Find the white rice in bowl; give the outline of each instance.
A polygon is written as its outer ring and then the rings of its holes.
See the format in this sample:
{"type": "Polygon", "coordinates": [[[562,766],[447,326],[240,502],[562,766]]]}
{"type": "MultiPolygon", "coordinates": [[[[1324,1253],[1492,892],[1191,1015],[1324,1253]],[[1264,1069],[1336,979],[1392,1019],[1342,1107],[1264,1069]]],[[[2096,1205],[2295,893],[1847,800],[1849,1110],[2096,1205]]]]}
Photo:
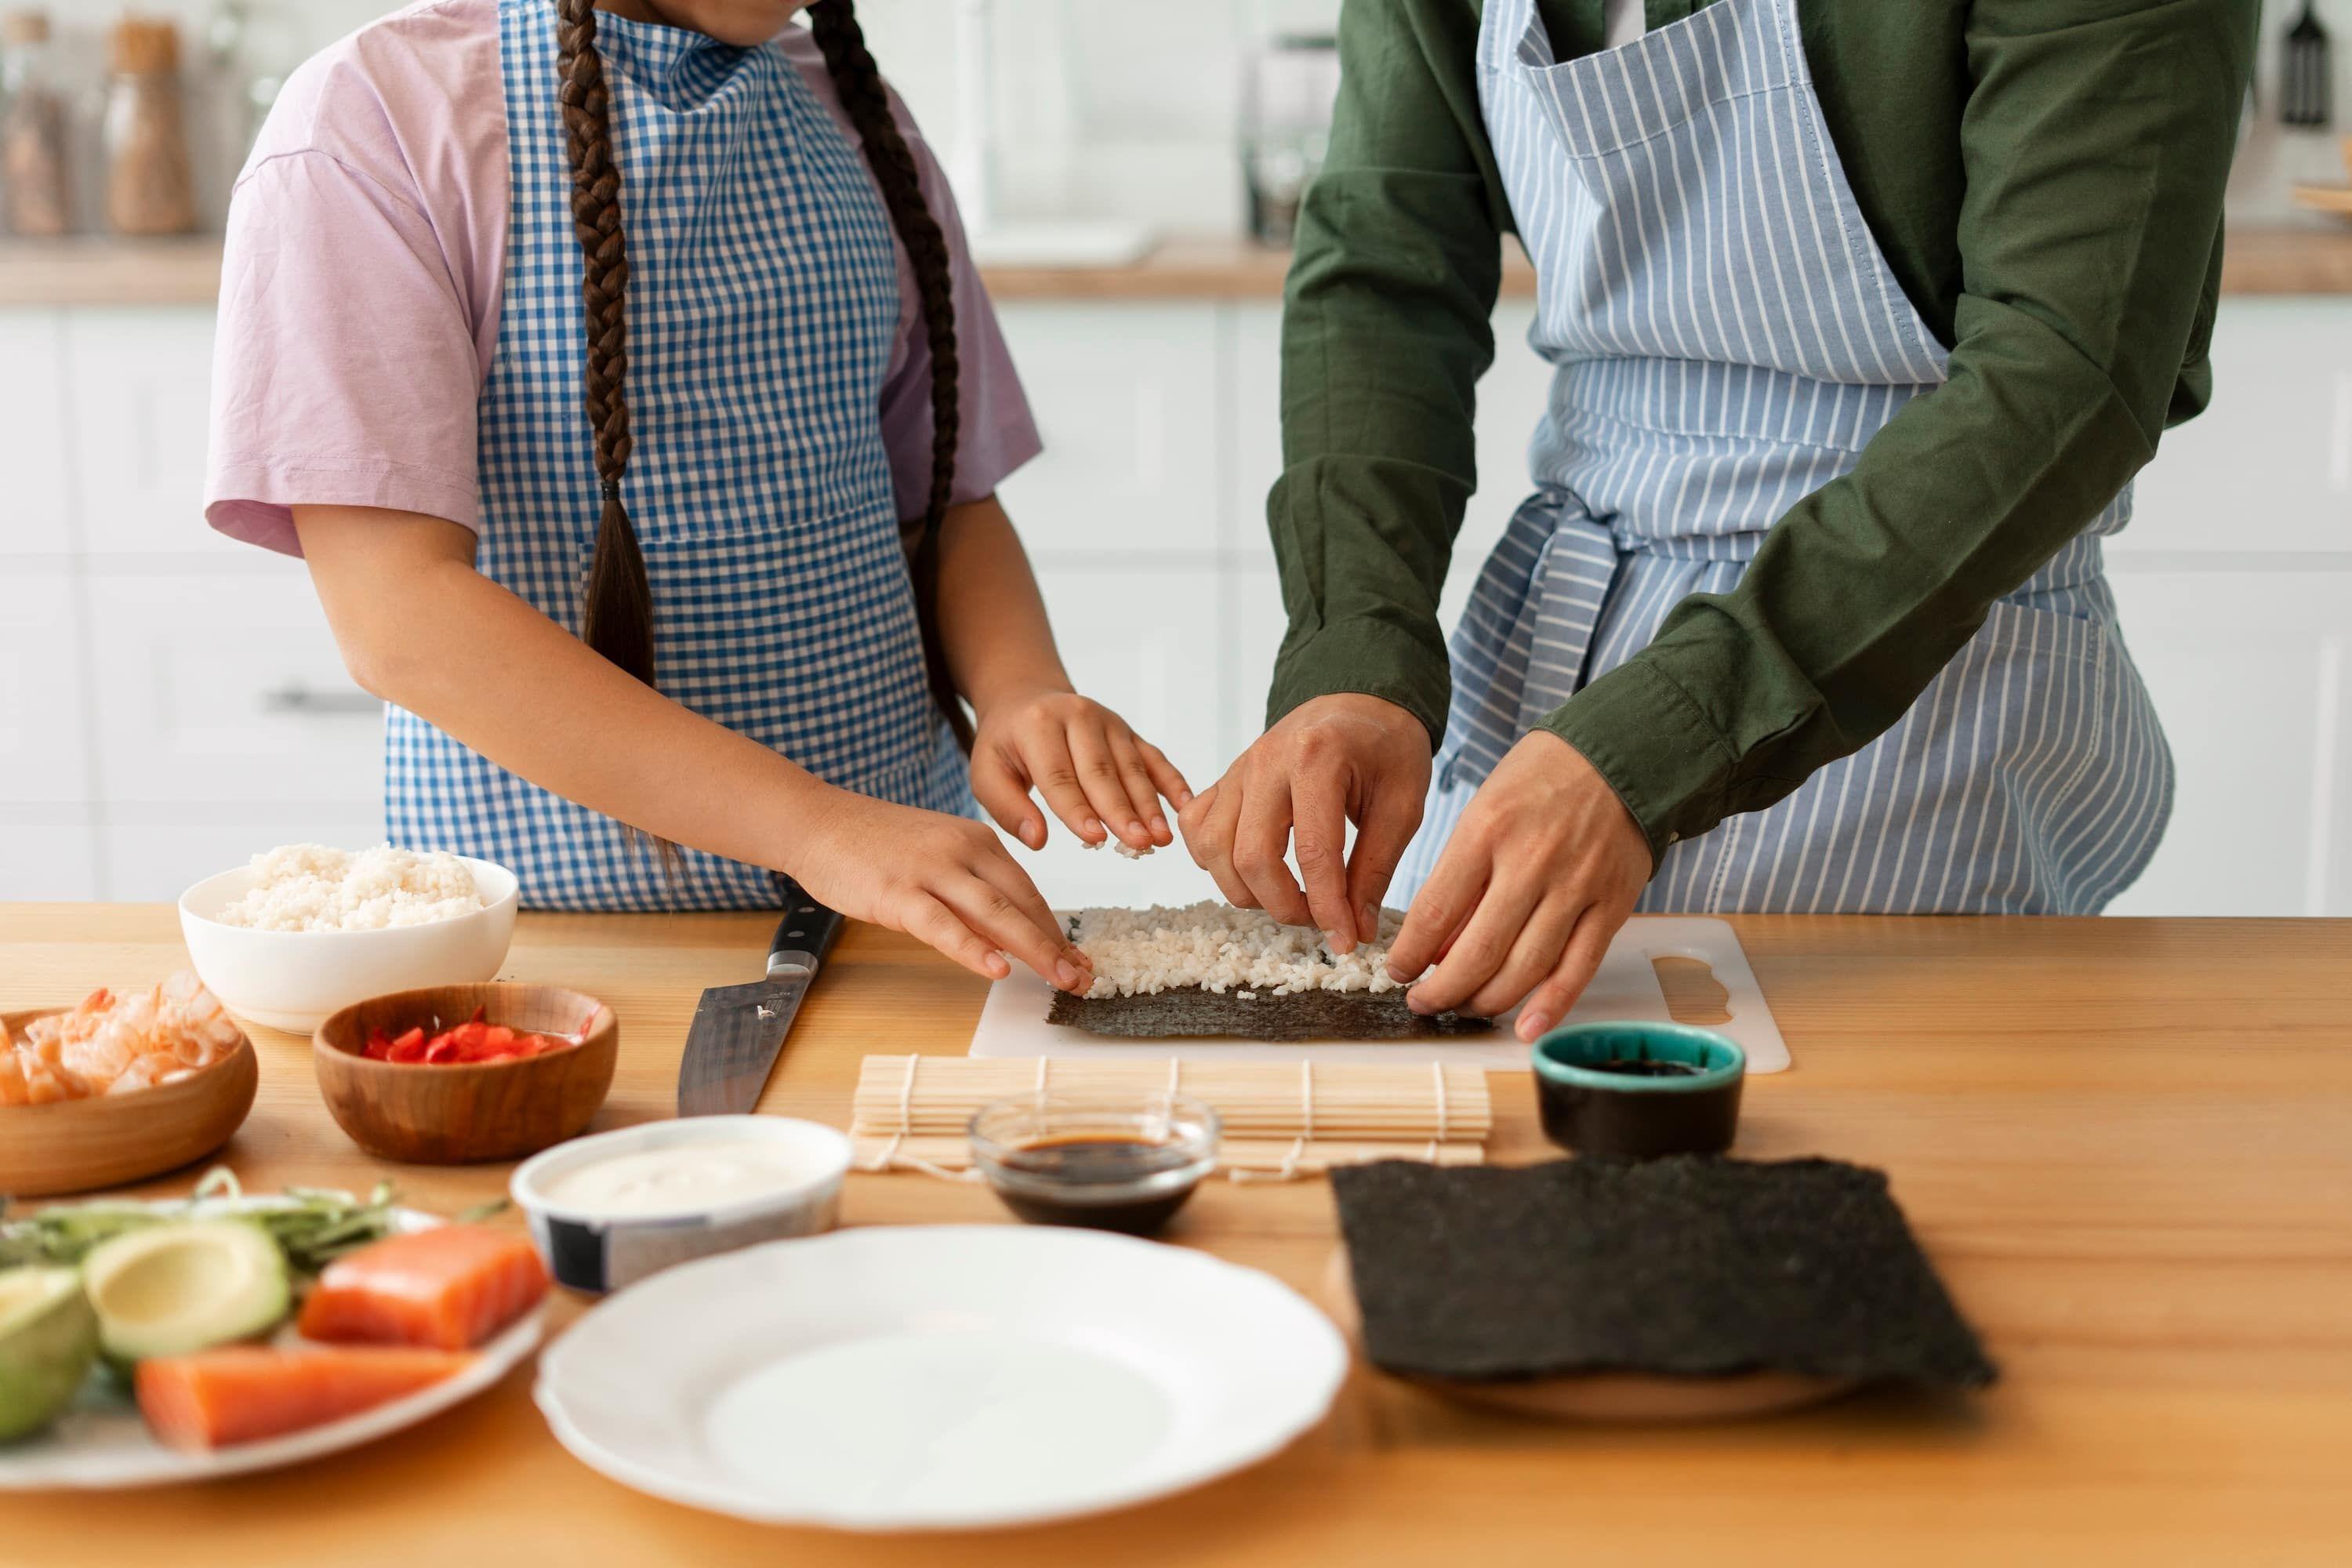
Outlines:
{"type": "Polygon", "coordinates": [[[421,853],[383,846],[357,853],[313,844],[280,847],[253,858],[254,886],[212,918],[221,925],[280,931],[352,931],[417,925],[455,919],[486,908],[471,871],[455,856],[438,851],[421,853]]]}
{"type": "Polygon", "coordinates": [[[1219,994],[1236,990],[1279,996],[1315,990],[1379,994],[1405,988],[1387,973],[1387,953],[1404,919],[1396,910],[1382,911],[1379,940],[1341,957],[1331,952],[1318,930],[1281,925],[1261,910],[1244,910],[1213,900],[1181,908],[1084,910],[1076,916],[1075,940],[1094,962],[1095,976],[1089,997],[1131,996],[1194,986],[1219,994]]]}

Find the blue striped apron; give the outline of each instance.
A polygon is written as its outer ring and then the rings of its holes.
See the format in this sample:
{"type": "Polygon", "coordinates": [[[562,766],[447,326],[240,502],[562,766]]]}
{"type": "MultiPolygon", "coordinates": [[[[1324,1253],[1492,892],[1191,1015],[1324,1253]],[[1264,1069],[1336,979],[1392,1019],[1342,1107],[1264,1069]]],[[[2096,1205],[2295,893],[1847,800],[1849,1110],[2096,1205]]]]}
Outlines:
{"type": "MultiPolygon", "coordinates": [[[[894,802],[953,812],[969,808],[965,765],[929,698],[878,408],[900,303],[888,216],[857,150],[784,55],[604,14],[599,15],[631,268],[627,301],[634,450],[623,494],[640,537],[655,605],[656,674],[663,692],[841,786],[894,802]]],[[[500,333],[479,404],[480,571],[576,634],[601,507],[590,430],[582,410],[583,265],[573,229],[550,0],[501,0],[499,35],[512,190],[500,333]]],[[[516,871],[526,904],[560,909],[646,910],[772,907],[777,897],[768,871],[688,849],[672,869],[610,819],[534,786],[396,707],[387,718],[386,817],[394,843],[474,854],[516,871]]],[[[590,732],[581,746],[623,743],[614,734],[590,732]]]]}
{"type": "MultiPolygon", "coordinates": [[[[1727,592],[1790,504],[1851,469],[1873,435],[1906,404],[1946,380],[1948,358],[1877,249],[1843,174],[1812,89],[1791,0],[1723,0],[1622,47],[1559,63],[1530,0],[1487,0],[1477,50],[1485,119],[1518,225],[1540,279],[1532,346],[1557,367],[1549,408],[1529,449],[1535,488],[1486,564],[1451,646],[1455,698],[1423,828],[1399,869],[1399,899],[1418,890],[1472,795],[1512,744],[1582,686],[1643,649],[1685,595],[1727,592]]],[[[2041,571],[2005,600],[1895,726],[1775,805],[1669,847],[1641,905],[1646,910],[2094,913],[2139,874],[2160,837],[2173,795],[2170,753],[2117,626],[2097,540],[2128,521],[2128,488],[2041,571]]]]}

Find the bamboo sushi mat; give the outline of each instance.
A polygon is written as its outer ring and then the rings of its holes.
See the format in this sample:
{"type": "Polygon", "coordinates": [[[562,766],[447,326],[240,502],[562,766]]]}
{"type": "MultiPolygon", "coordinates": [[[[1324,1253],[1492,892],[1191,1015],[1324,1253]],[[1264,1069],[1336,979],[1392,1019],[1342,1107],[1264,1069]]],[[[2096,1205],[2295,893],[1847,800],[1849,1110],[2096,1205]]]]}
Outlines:
{"type": "Polygon", "coordinates": [[[1146,1096],[1155,1091],[1186,1094],[1213,1107],[1221,1122],[1220,1165],[1237,1179],[1316,1174],[1337,1165],[1402,1157],[1448,1165],[1481,1163],[1492,1124],[1492,1105],[1483,1068],[1437,1063],[1397,1065],[1241,1062],[1178,1058],[1155,1061],[867,1056],[861,1065],[851,1128],[856,1167],[866,1171],[913,1170],[969,1179],[971,1163],[966,1131],[972,1115],[995,1100],[1032,1094],[1146,1096]]]}

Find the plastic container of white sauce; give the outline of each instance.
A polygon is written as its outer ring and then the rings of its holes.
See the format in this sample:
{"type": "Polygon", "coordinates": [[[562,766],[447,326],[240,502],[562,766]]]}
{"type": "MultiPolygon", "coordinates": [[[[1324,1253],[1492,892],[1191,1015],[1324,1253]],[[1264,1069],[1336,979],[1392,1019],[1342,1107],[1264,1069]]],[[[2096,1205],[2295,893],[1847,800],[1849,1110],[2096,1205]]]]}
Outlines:
{"type": "Polygon", "coordinates": [[[795,1119],[745,1115],[705,1117],[646,1124],[566,1142],[535,1156],[515,1170],[509,1188],[555,1280],[568,1288],[593,1294],[614,1290],[678,1263],[771,1240],[816,1234],[833,1228],[851,1152],[847,1139],[831,1127],[795,1119]]]}

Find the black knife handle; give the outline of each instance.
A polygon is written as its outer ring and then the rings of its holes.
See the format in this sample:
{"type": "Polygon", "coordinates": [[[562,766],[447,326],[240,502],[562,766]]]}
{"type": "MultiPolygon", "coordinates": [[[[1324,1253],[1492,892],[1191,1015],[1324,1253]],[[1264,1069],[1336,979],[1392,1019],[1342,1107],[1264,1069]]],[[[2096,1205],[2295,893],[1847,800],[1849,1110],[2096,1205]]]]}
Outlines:
{"type": "Polygon", "coordinates": [[[836,941],[845,919],[842,915],[814,900],[793,879],[779,875],[776,881],[784,903],[783,913],[772,939],[766,966],[768,975],[802,971],[814,974],[836,941]]]}

